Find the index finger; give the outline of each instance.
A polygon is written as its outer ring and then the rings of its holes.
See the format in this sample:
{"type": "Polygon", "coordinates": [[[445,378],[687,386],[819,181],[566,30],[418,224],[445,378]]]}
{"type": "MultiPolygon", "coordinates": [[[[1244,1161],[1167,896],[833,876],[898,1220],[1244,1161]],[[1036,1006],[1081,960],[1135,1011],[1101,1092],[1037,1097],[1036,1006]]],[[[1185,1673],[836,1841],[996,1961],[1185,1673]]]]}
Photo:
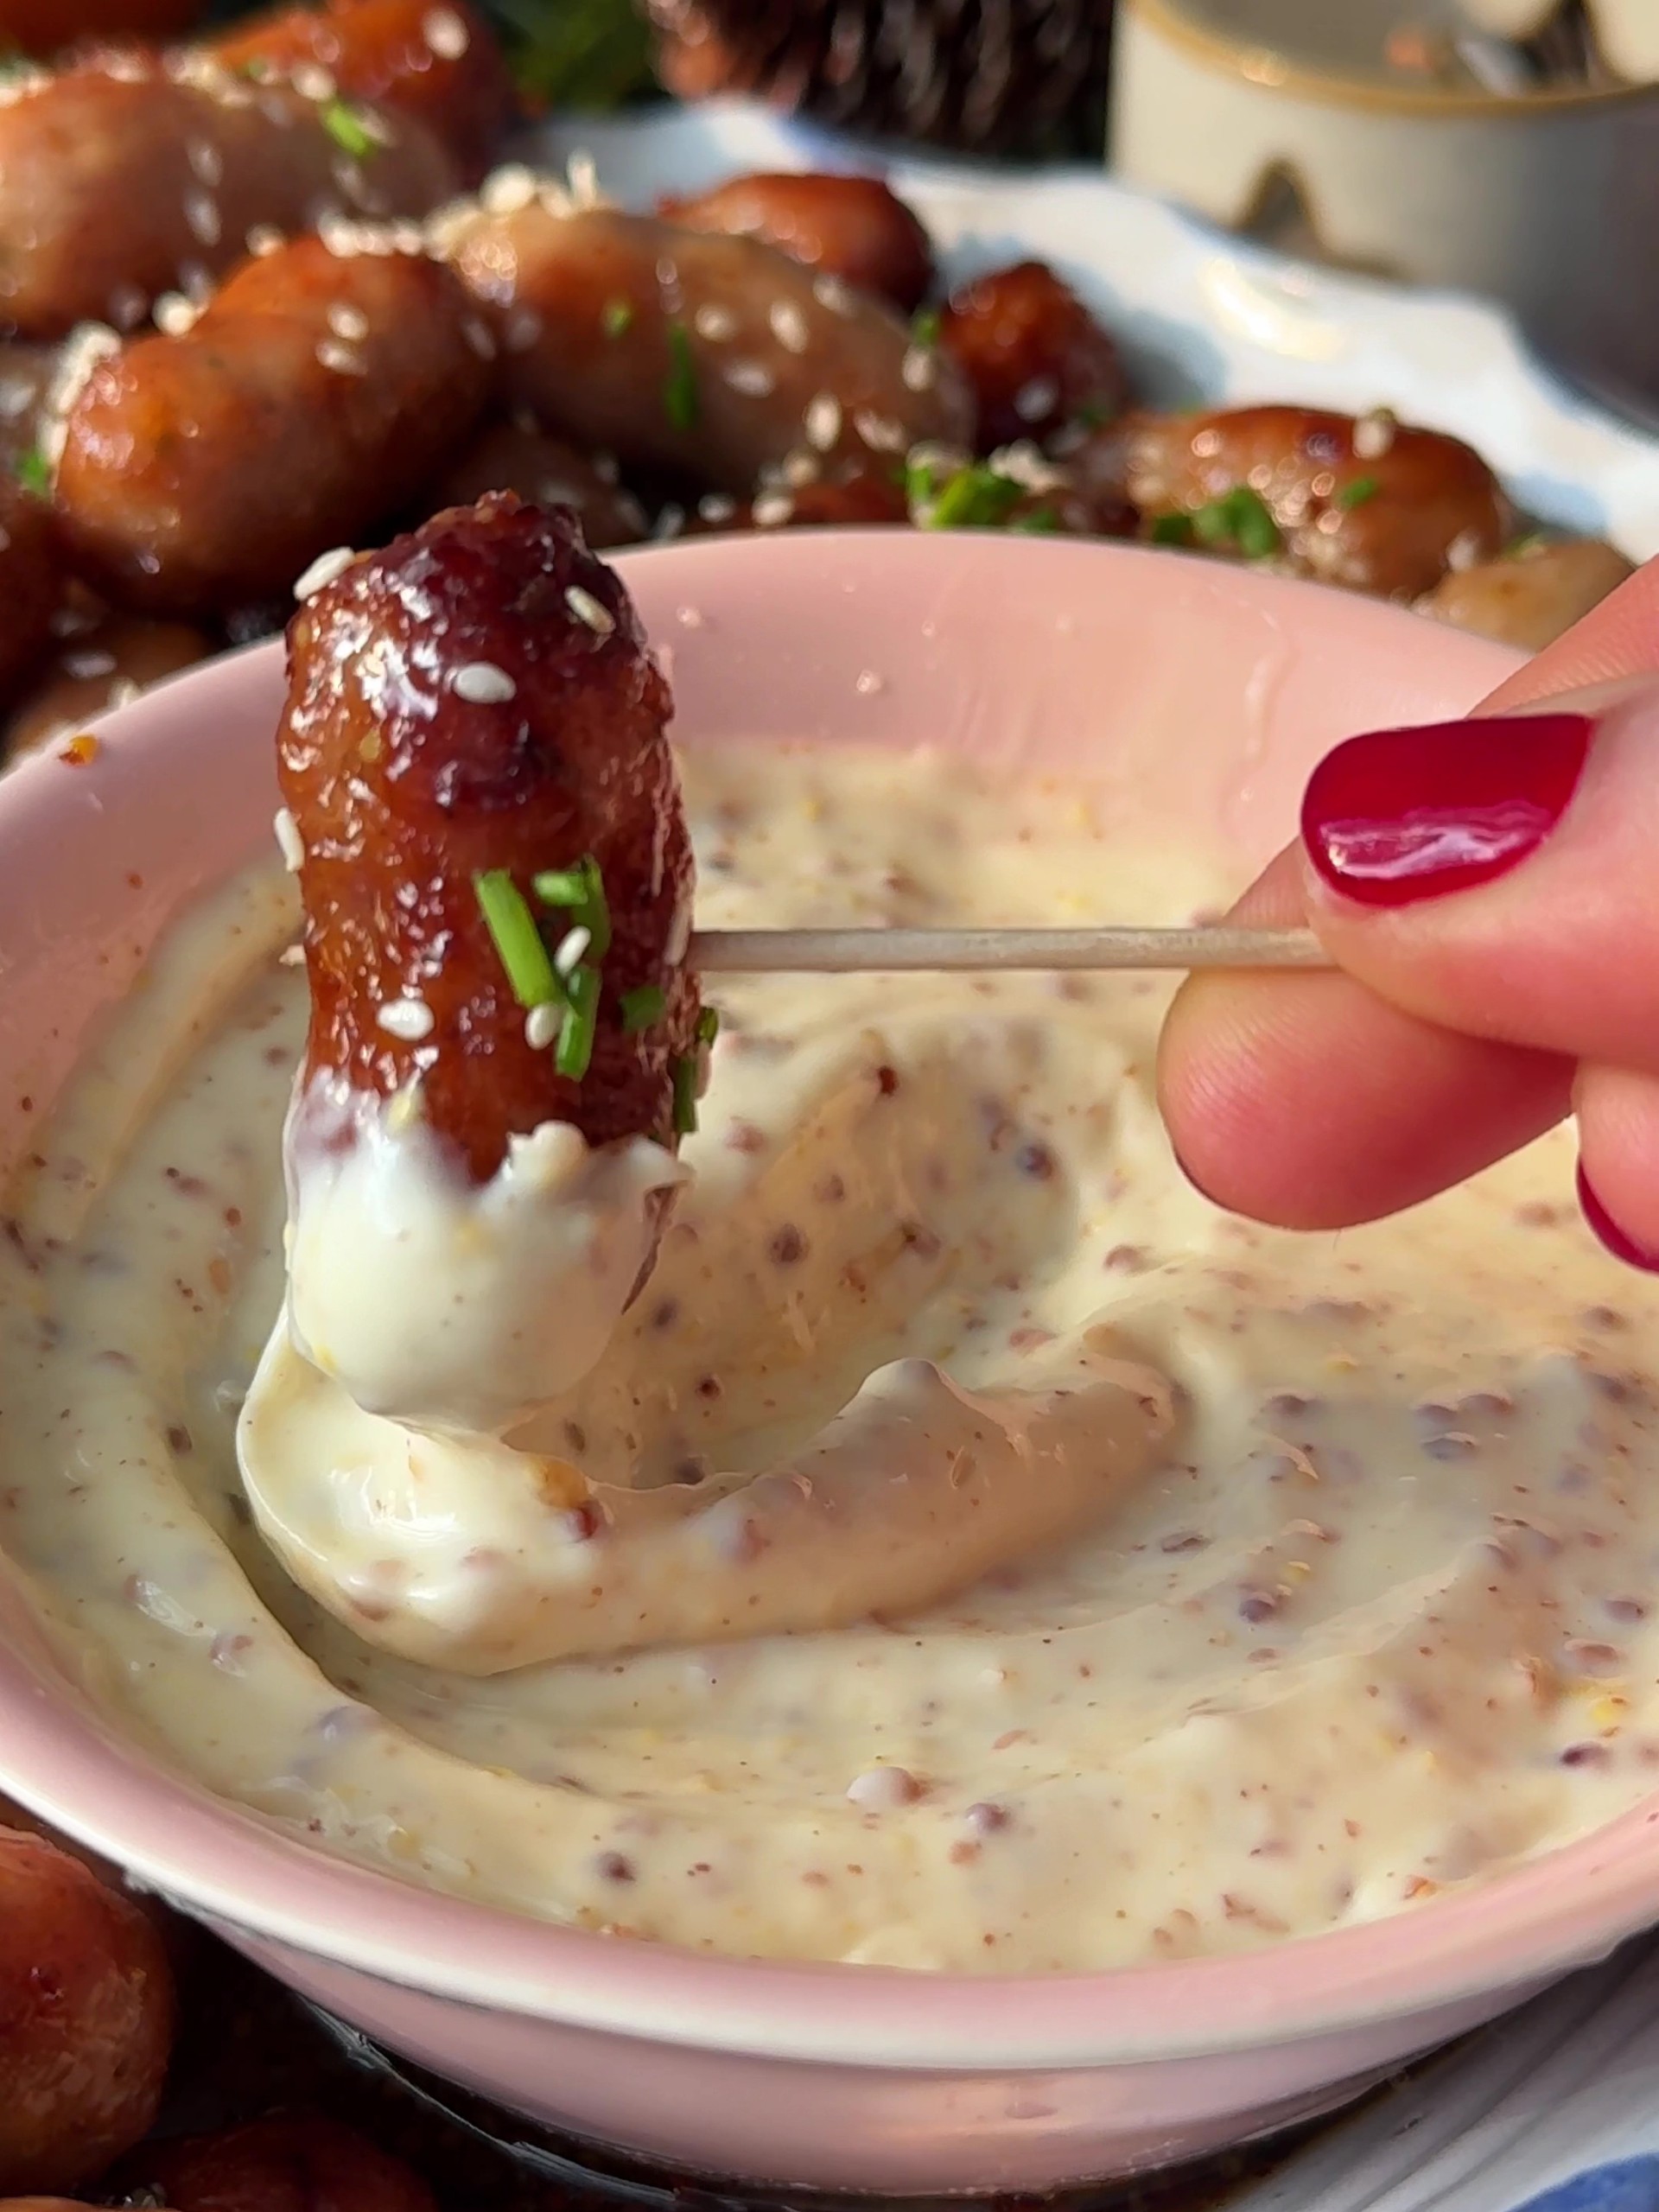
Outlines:
{"type": "MultiPolygon", "coordinates": [[[[1175,1151],[1193,1181],[1218,1203],[1253,1217],[1304,1229],[1337,1228],[1396,1211],[1462,1179],[1544,1132],[1569,1111],[1573,1064],[1554,1056],[1452,1033],[1401,1012],[1342,975],[1286,973],[1195,976],[1179,992],[1166,1023],[1160,1057],[1160,1100],[1175,1151]]],[[[1651,563],[1559,641],[1499,687],[1482,709],[1510,709],[1659,668],[1659,562],[1651,563]]],[[[1239,920],[1294,926],[1307,919],[1297,848],[1278,855],[1233,911],[1239,920]]]]}

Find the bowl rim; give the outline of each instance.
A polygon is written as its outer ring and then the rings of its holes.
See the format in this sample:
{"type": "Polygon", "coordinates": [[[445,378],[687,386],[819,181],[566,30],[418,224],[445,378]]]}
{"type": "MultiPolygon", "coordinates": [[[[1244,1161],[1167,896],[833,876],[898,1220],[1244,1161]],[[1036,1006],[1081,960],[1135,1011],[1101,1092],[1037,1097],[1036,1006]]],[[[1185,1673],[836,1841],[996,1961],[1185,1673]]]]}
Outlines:
{"type": "Polygon", "coordinates": [[[1482,118],[1503,124],[1659,105],[1659,84],[1598,87],[1558,85],[1519,96],[1425,85],[1418,86],[1382,77],[1351,74],[1303,60],[1268,38],[1236,34],[1204,17],[1185,0],[1122,0],[1126,13],[1210,66],[1245,81],[1254,90],[1418,121],[1482,118]]]}
{"type": "MultiPolygon", "coordinates": [[[[1090,1972],[992,1976],[736,1957],[578,1929],[417,1886],[395,1874],[317,1852],[152,1758],[91,1708],[41,1655],[0,1637],[0,1783],[33,1812],[129,1868],[135,1886],[155,1891],[194,1916],[326,1963],[471,2007],[709,2050],[893,2071],[1048,2069],[1202,2057],[1323,2037],[1539,1983],[1609,1951],[1659,1910],[1659,1796],[1577,1841],[1404,1913],[1253,1952],[1090,1972]],[[1274,1968],[1294,1956],[1294,1989],[1274,1968]]],[[[1399,609],[1280,578],[1134,546],[952,533],[959,561],[1018,559],[1089,570],[1091,588],[1116,564],[1208,573],[1217,589],[1268,613],[1304,614],[1313,598],[1403,650],[1428,645],[1479,685],[1497,683],[1521,657],[1399,609]]],[[[940,543],[924,534],[868,530],[692,541],[616,556],[620,572],[695,563],[704,604],[719,570],[791,562],[820,570],[847,556],[938,577],[940,543]]],[[[255,683],[276,682],[280,641],[224,655],[182,673],[93,726],[126,741],[175,723],[181,691],[203,726],[255,683]]],[[[0,862],[61,829],[71,790],[50,747],[0,779],[0,862]]]]}

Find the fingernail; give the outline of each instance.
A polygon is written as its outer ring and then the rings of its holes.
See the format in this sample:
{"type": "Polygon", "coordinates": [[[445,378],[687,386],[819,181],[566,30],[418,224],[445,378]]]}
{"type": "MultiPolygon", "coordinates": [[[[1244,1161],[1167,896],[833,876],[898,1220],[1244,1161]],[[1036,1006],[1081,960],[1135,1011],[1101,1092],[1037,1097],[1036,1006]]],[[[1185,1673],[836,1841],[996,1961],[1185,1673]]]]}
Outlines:
{"type": "Polygon", "coordinates": [[[1361,734],[1338,746],[1315,769],[1304,798],[1300,828],[1309,858],[1322,880],[1340,896],[1363,905],[1390,908],[1468,888],[1503,874],[1539,848],[1563,814],[1580,779],[1595,724],[1587,715],[1554,712],[1471,720],[1361,734]]]}
{"type": "Polygon", "coordinates": [[[1577,1186],[1579,1200],[1586,1222],[1599,1242],[1612,1256],[1630,1266],[1646,1272],[1659,1274],[1659,1253],[1648,1250],[1637,1244],[1615,1221],[1591,1185],[1581,1162],[1577,1170],[1577,1186]]]}

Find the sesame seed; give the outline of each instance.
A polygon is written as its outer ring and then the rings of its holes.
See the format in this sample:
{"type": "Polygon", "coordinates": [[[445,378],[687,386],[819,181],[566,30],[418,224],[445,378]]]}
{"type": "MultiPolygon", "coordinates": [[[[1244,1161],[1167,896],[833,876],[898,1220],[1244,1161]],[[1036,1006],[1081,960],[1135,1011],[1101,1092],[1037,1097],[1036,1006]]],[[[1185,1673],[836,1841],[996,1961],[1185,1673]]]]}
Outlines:
{"type": "Polygon", "coordinates": [[[806,353],[810,341],[810,333],[804,315],[798,306],[788,301],[777,301],[772,303],[768,311],[769,324],[779,344],[789,353],[798,355],[806,353]]]}
{"type": "Polygon", "coordinates": [[[306,601],[337,579],[358,557],[355,550],[348,547],[337,547],[320,554],[302,572],[293,586],[294,597],[299,601],[306,601]]]}
{"type": "Polygon", "coordinates": [[[505,703],[516,696],[517,685],[506,671],[492,663],[480,661],[465,664],[456,670],[452,681],[452,689],[458,696],[471,703],[505,703]]]}
{"type": "Polygon", "coordinates": [[[215,289],[213,276],[205,264],[192,260],[180,263],[178,272],[181,289],[199,307],[205,307],[211,298],[215,289]]]}
{"type": "Polygon", "coordinates": [[[337,80],[330,71],[316,62],[306,62],[294,68],[289,78],[294,89],[304,99],[319,104],[333,100],[338,93],[337,80]]]}
{"type": "Polygon", "coordinates": [[[187,149],[187,157],[190,169],[200,183],[211,188],[218,186],[222,180],[223,159],[219,149],[211,141],[198,139],[191,142],[187,149]]]}
{"type": "Polygon", "coordinates": [[[834,314],[849,316],[855,311],[856,305],[855,296],[851,289],[842,278],[831,273],[823,273],[816,277],[811,287],[818,302],[834,314]]]}
{"type": "MultiPolygon", "coordinates": [[[[620,478],[620,465],[615,454],[599,450],[589,456],[590,465],[595,475],[607,485],[616,486],[620,478]]],[[[532,423],[532,429],[540,427],[532,423]]]]}
{"type": "Polygon", "coordinates": [[[792,489],[798,489],[817,481],[821,473],[821,466],[817,455],[796,450],[786,456],[780,466],[779,475],[783,485],[792,489]]]}
{"type": "Polygon", "coordinates": [[[577,209],[591,208],[599,205],[601,198],[594,156],[584,149],[575,149],[567,158],[566,171],[570,198],[577,209]]]}
{"type": "Polygon", "coordinates": [[[534,172],[525,164],[514,162],[503,165],[487,175],[480,191],[480,203],[490,215],[505,216],[518,213],[531,205],[537,196],[537,180],[534,172]]]}
{"type": "Polygon", "coordinates": [[[422,1119],[423,1109],[423,1084],[418,1074],[410,1078],[391,1098],[386,1109],[385,1125],[391,1134],[398,1135],[422,1119]]]}
{"type": "Polygon", "coordinates": [[[124,332],[131,331],[143,318],[149,305],[148,295],[137,284],[124,281],[116,286],[111,295],[109,303],[109,321],[117,328],[124,332]]]}
{"type": "Polygon", "coordinates": [[[320,342],[315,350],[315,358],[323,367],[343,375],[366,375],[366,365],[360,356],[336,340],[329,339],[320,342]]]}
{"type": "Polygon", "coordinates": [[[717,525],[731,520],[736,513],[736,501],[728,496],[718,494],[708,494],[700,499],[697,507],[698,517],[703,521],[717,525]]]}
{"type": "Polygon", "coordinates": [[[1014,410],[1024,423],[1038,423],[1052,411],[1058,400],[1058,386],[1057,379],[1051,376],[1039,376],[1030,380],[1017,391],[1014,399],[1014,410]]]}
{"type": "Polygon", "coordinates": [[[94,648],[67,652],[60,657],[60,664],[67,675],[76,680],[92,680],[114,674],[117,664],[115,657],[106,650],[94,648]]]}
{"type": "Polygon", "coordinates": [[[562,1011],[555,1002],[544,1002],[530,1008],[524,1018],[524,1033],[526,1044],[534,1051],[544,1050],[555,1041],[562,1026],[562,1011]]]}
{"type": "Polygon", "coordinates": [[[273,824],[276,842],[286,869],[291,874],[299,872],[306,857],[304,845],[293,815],[289,810],[283,806],[276,812],[273,824]]]}
{"type": "Polygon", "coordinates": [[[509,353],[523,353],[534,346],[541,336],[543,326],[541,315],[532,308],[521,307],[514,309],[509,316],[504,334],[505,347],[509,353]]]}
{"type": "Polygon", "coordinates": [[[416,996],[405,997],[379,1005],[376,1014],[377,1027],[400,1041],[418,1042],[430,1034],[435,1026],[435,1016],[425,1001],[416,996]]]}
{"type": "Polygon", "coordinates": [[[442,60],[458,60],[466,54],[470,41],[467,28],[461,17],[448,8],[439,8],[429,10],[423,19],[423,34],[429,49],[442,60]]]}
{"type": "Polygon", "coordinates": [[[554,966],[556,973],[563,978],[569,979],[585,956],[592,942],[591,930],[579,925],[566,933],[554,953],[554,966]]]}
{"type": "Polygon", "coordinates": [[[770,395],[775,388],[775,378],[771,370],[760,362],[739,361],[728,365],[721,372],[724,380],[730,388],[743,395],[761,397],[770,395]]]}
{"type": "Polygon", "coordinates": [[[285,947],[277,956],[278,963],[285,967],[297,967],[304,964],[305,952],[302,944],[294,943],[285,947]]]}
{"type": "Polygon", "coordinates": [[[683,529],[686,518],[683,507],[670,501],[660,509],[652,531],[652,542],[666,542],[677,537],[683,529]]]}
{"type": "Polygon", "coordinates": [[[1478,533],[1472,530],[1465,530],[1454,537],[1446,549],[1446,559],[1448,569],[1454,573],[1464,573],[1478,564],[1481,556],[1481,543],[1478,533]]]}
{"type": "Polygon", "coordinates": [[[934,383],[936,372],[933,356],[930,350],[912,346],[906,352],[901,366],[901,378],[907,390],[918,393],[930,389],[934,383]]]}
{"type": "Polygon", "coordinates": [[[168,336],[179,337],[189,332],[199,319],[201,310],[181,293],[173,291],[163,294],[156,302],[152,310],[152,319],[157,329],[168,336]]]}
{"type": "Polygon", "coordinates": [[[335,302],[328,308],[327,319],[330,328],[337,336],[346,340],[360,341],[368,336],[369,327],[368,319],[359,308],[344,302],[335,302]]]}
{"type": "Polygon", "coordinates": [[[839,400],[831,393],[824,392],[817,395],[810,402],[804,412],[804,423],[808,442],[817,451],[826,453],[833,448],[840,437],[842,423],[842,410],[839,400]]]}
{"type": "Polygon", "coordinates": [[[737,328],[736,319],[728,309],[716,304],[707,304],[698,308],[693,318],[693,326],[697,334],[710,342],[718,343],[726,341],[734,335],[737,328]]]}
{"type": "Polygon", "coordinates": [[[284,242],[283,233],[271,225],[255,225],[247,231],[245,240],[248,253],[254,257],[266,257],[281,249],[284,242]]]}
{"type": "Polygon", "coordinates": [[[1384,458],[1394,447],[1398,427],[1396,419],[1389,410],[1379,409],[1361,416],[1355,424],[1352,435],[1352,450],[1357,458],[1370,461],[1384,458]]]}
{"type": "Polygon", "coordinates": [[[494,360],[497,352],[495,339],[488,326],[479,318],[469,316],[463,321],[462,330],[467,343],[479,357],[486,361],[494,360]]]}
{"type": "Polygon", "coordinates": [[[763,528],[777,526],[790,521],[794,511],[794,502],[786,493],[768,493],[754,501],[751,512],[753,520],[757,526],[763,528]]]}
{"type": "Polygon", "coordinates": [[[854,411],[854,426],[859,436],[872,450],[895,454],[904,451],[907,440],[906,432],[903,424],[894,419],[885,417],[867,408],[854,411]]]}
{"type": "Polygon", "coordinates": [[[135,702],[143,694],[143,687],[131,678],[122,678],[112,685],[109,695],[108,706],[111,709],[124,708],[135,702]]]}
{"type": "Polygon", "coordinates": [[[601,636],[609,635],[615,628],[615,620],[610,613],[593,594],[579,585],[570,585],[564,594],[566,607],[575,617],[601,636]]]}

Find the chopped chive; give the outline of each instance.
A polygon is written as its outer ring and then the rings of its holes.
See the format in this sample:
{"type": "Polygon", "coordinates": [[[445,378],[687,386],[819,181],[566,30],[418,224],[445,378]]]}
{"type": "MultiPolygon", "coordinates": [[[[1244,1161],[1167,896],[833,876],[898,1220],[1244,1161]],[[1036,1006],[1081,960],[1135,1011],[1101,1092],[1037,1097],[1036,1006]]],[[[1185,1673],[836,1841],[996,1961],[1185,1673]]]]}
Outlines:
{"type": "Polygon", "coordinates": [[[720,1016],[717,1009],[705,1006],[700,1011],[695,1033],[697,1045],[704,1046],[711,1046],[718,1036],[720,1027],[720,1016]]]}
{"type": "Polygon", "coordinates": [[[665,334],[671,363],[662,397],[668,422],[677,429],[688,430],[696,425],[699,413],[699,397],[696,368],[689,332],[684,323],[677,320],[668,322],[665,334]]]}
{"type": "Polygon", "coordinates": [[[913,342],[919,347],[931,348],[938,343],[942,325],[940,311],[937,307],[928,307],[918,310],[912,321],[911,333],[913,342]]]}
{"type": "Polygon", "coordinates": [[[601,322],[604,334],[607,338],[616,339],[626,334],[634,320],[635,310],[632,302],[625,298],[615,298],[607,302],[603,310],[601,322]]]}
{"type": "Polygon", "coordinates": [[[1380,480],[1374,475],[1367,475],[1354,480],[1337,491],[1334,495],[1334,504],[1342,510],[1350,511],[1363,505],[1376,496],[1381,489],[1380,480]]]}
{"type": "Polygon", "coordinates": [[[23,489],[37,497],[44,498],[50,495],[52,489],[52,473],[50,465],[44,453],[37,445],[18,454],[14,461],[14,474],[23,489]]]}
{"type": "Polygon", "coordinates": [[[1278,527],[1261,495],[1248,485],[1239,485],[1221,497],[1194,510],[1190,518],[1198,542],[1211,547],[1233,546],[1248,559],[1268,558],[1279,550],[1281,542],[1278,527]]]}
{"type": "Polygon", "coordinates": [[[569,911],[574,926],[585,926],[589,931],[589,951],[594,959],[602,959],[610,948],[613,931],[600,866],[594,855],[588,855],[574,868],[538,872],[532,879],[532,889],[544,905],[569,911]]]}
{"type": "Polygon", "coordinates": [[[1057,510],[1052,506],[1044,506],[1021,517],[1015,518],[1010,524],[1011,532],[1020,534],[1052,534],[1059,529],[1060,518],[1057,510]]]}
{"type": "Polygon", "coordinates": [[[597,969],[580,964],[566,981],[568,1001],[555,1052],[555,1065],[558,1075],[579,1083],[588,1072],[594,1045],[600,979],[597,969]]]}
{"type": "Polygon", "coordinates": [[[478,905],[517,1001],[526,1008],[557,1001],[565,996],[530,906],[506,869],[475,873],[473,880],[478,905]]]}
{"type": "Polygon", "coordinates": [[[1075,410],[1071,420],[1076,426],[1090,430],[1103,427],[1114,419],[1114,411],[1106,403],[1089,402],[1081,404],[1075,410]]]}
{"type": "Polygon", "coordinates": [[[320,111],[321,118],[330,135],[349,157],[360,161],[374,150],[377,142],[374,133],[368,128],[359,113],[344,100],[334,97],[325,103],[320,111]]]}
{"type": "Polygon", "coordinates": [[[677,1058],[672,1065],[672,1125],[676,1133],[682,1135],[694,1133],[697,1127],[696,1089],[698,1071],[696,1056],[685,1055],[677,1058]]]}
{"type": "Polygon", "coordinates": [[[1511,560],[1527,557],[1544,550],[1548,542],[1542,532],[1534,531],[1518,537],[1503,549],[1503,557],[1511,560]]]}
{"type": "Polygon", "coordinates": [[[1194,543],[1195,532],[1192,518],[1185,513],[1172,512],[1155,516],[1151,522],[1150,535],[1152,543],[1170,547],[1189,547],[1194,543]]]}
{"type": "Polygon", "coordinates": [[[931,511],[918,518],[923,527],[937,530],[957,528],[994,527],[1007,520],[1010,512],[1025,494],[1025,487],[982,464],[970,464],[957,471],[944,485],[932,502],[931,511]]]}
{"type": "Polygon", "coordinates": [[[638,1034],[652,1027],[662,1018],[666,1007],[666,994],[659,986],[645,985],[623,993],[620,1001],[624,1034],[638,1034]]]}

